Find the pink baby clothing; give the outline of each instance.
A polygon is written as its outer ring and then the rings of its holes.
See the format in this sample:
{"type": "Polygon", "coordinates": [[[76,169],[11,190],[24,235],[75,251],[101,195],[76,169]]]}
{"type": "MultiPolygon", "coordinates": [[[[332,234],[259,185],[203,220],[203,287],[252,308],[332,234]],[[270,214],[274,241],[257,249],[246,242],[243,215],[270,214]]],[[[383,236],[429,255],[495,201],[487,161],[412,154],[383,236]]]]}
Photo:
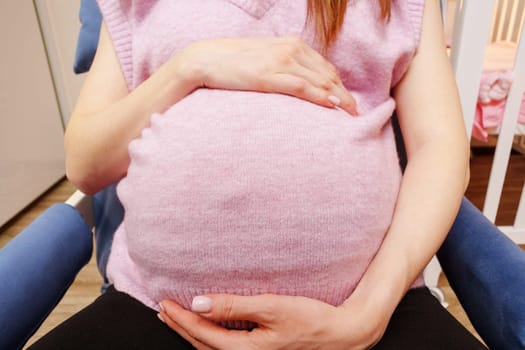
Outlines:
{"type": "MultiPolygon", "coordinates": [[[[304,296],[339,305],[351,294],[379,248],[390,225],[400,185],[401,175],[390,118],[396,105],[389,92],[405,73],[418,47],[424,0],[393,0],[390,22],[381,21],[378,2],[370,0],[349,0],[346,18],[340,35],[327,57],[338,69],[345,85],[355,96],[362,115],[353,118],[342,110],[323,107],[288,95],[213,89],[198,89],[161,114],[152,115],[151,124],[129,146],[131,161],[127,175],[118,186],[118,194],[125,208],[125,217],[115,236],[108,264],[108,275],[116,289],[127,293],[154,309],[162,299],[173,299],[188,309],[194,296],[209,293],[227,293],[247,295],[270,293],[304,296]]],[[[313,46],[312,29],[306,26],[306,1],[264,0],[98,0],[129,88],[134,89],[172,56],[192,42],[212,38],[298,35],[313,46]]],[[[420,277],[414,286],[423,284],[420,277]]]]}
{"type": "MultiPolygon", "coordinates": [[[[506,70],[483,72],[474,119],[474,123],[472,131],[472,136],[482,141],[487,141],[490,129],[497,127],[502,123],[507,103],[507,99],[513,80],[512,71],[506,70]]],[[[525,123],[525,93],[522,100],[518,118],[518,123],[525,123]]]]}

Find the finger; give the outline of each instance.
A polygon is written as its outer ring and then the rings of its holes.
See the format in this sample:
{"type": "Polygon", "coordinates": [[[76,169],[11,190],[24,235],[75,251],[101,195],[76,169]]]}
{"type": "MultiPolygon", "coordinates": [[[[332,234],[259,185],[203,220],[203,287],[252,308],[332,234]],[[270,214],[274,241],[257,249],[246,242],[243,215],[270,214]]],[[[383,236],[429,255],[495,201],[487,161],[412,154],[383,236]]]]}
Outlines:
{"type": "Polygon", "coordinates": [[[166,314],[166,313],[162,312],[157,315],[161,321],[166,324],[173,330],[176,332],[192,345],[195,348],[199,350],[217,350],[213,348],[206,345],[189,335],[189,333],[175,322],[166,314]]]}
{"type": "Polygon", "coordinates": [[[209,347],[217,349],[228,349],[237,348],[248,349],[249,333],[248,331],[229,330],[220,326],[214,322],[207,319],[193,312],[184,309],[174,302],[170,301],[162,301],[164,311],[161,314],[169,325],[169,319],[179,327],[183,329],[186,334],[193,339],[209,347]]]}
{"type": "MultiPolygon", "coordinates": [[[[325,69],[325,71],[312,69],[312,65],[306,66],[298,60],[298,57],[287,57],[284,66],[278,66],[279,72],[274,74],[273,78],[279,77],[279,79],[267,84],[273,92],[277,92],[284,93],[301,98],[326,107],[339,107],[354,116],[358,115],[357,111],[356,100],[345,87],[337,75],[333,75],[329,72],[330,68],[325,69]]],[[[299,56],[304,58],[304,54],[299,56]]],[[[324,63],[328,62],[324,59],[324,63]]],[[[309,62],[309,59],[304,60],[309,62]]],[[[321,66],[321,63],[316,66],[321,66]]]]}
{"type": "Polygon", "coordinates": [[[341,82],[339,73],[336,67],[322,55],[318,52],[306,44],[304,44],[303,49],[304,55],[300,56],[299,60],[301,64],[324,75],[336,84],[340,84],[341,82]]]}
{"type": "Polygon", "coordinates": [[[192,310],[199,313],[202,316],[215,321],[248,321],[256,323],[264,327],[271,328],[271,326],[278,318],[281,312],[278,312],[288,304],[284,303],[288,297],[270,295],[242,296],[226,294],[217,294],[195,297],[192,304],[192,310]]]}
{"type": "Polygon", "coordinates": [[[326,75],[316,71],[310,69],[299,64],[294,64],[279,72],[276,74],[285,74],[292,75],[305,80],[311,84],[311,85],[327,92],[332,92],[340,87],[339,86],[338,83],[331,80],[326,75]]]}
{"type": "MultiPolygon", "coordinates": [[[[357,116],[359,114],[357,110],[357,104],[355,99],[352,95],[346,88],[340,79],[340,75],[336,67],[322,55],[317,51],[312,48],[305,43],[303,43],[303,49],[304,55],[298,55],[298,62],[303,65],[308,69],[315,71],[323,77],[322,79],[327,79],[333,84],[330,91],[340,100],[337,106],[343,109],[353,116],[357,116]]],[[[322,84],[318,87],[322,87],[327,84],[321,80],[322,84]]]]}
{"type": "Polygon", "coordinates": [[[295,37],[289,37],[280,40],[276,50],[275,48],[277,65],[278,71],[282,66],[286,70],[281,72],[294,74],[307,80],[316,86],[329,90],[340,84],[340,79],[337,71],[333,65],[304,42],[301,38],[295,37]]]}
{"type": "Polygon", "coordinates": [[[330,108],[333,108],[337,106],[334,100],[329,98],[332,94],[326,90],[316,86],[304,78],[293,75],[281,73],[276,73],[270,79],[270,84],[276,92],[282,93],[302,99],[323,106],[330,108]]]}
{"type": "Polygon", "coordinates": [[[312,71],[317,73],[319,78],[309,79],[315,85],[322,88],[329,85],[330,90],[333,92],[340,90],[334,95],[339,97],[343,106],[347,104],[356,103],[349,92],[344,86],[341,80],[340,75],[336,67],[327,59],[317,51],[299,39],[301,48],[301,54],[296,55],[296,59],[298,63],[308,70],[312,71]]]}
{"type": "Polygon", "coordinates": [[[352,94],[341,84],[341,85],[335,88],[333,94],[340,98],[339,104],[337,106],[342,109],[346,111],[353,116],[359,115],[357,104],[356,100],[352,94]]]}
{"type": "Polygon", "coordinates": [[[334,65],[329,62],[326,58],[306,43],[305,43],[303,39],[297,36],[282,37],[279,44],[289,47],[289,50],[297,61],[306,68],[319,73],[325,76],[336,84],[340,81],[339,74],[334,65]]]}
{"type": "Polygon", "coordinates": [[[356,109],[355,100],[350,93],[337,87],[331,90],[327,90],[316,86],[306,79],[293,75],[281,73],[277,73],[270,78],[267,84],[273,88],[269,92],[276,92],[293,96],[309,101],[316,104],[330,108],[339,107],[343,109],[352,115],[357,115],[356,109]]]}

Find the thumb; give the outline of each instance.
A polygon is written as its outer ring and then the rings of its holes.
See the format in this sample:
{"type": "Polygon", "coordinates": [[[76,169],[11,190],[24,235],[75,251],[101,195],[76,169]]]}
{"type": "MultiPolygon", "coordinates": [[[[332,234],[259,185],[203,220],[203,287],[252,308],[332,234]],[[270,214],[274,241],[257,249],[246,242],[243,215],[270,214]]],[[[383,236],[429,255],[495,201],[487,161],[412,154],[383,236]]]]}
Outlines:
{"type": "Polygon", "coordinates": [[[276,304],[279,300],[272,295],[242,296],[223,294],[216,295],[197,296],[193,299],[192,306],[192,311],[198,313],[205,318],[216,321],[249,321],[257,323],[261,325],[267,325],[276,319],[276,312],[279,308],[276,304]]]}

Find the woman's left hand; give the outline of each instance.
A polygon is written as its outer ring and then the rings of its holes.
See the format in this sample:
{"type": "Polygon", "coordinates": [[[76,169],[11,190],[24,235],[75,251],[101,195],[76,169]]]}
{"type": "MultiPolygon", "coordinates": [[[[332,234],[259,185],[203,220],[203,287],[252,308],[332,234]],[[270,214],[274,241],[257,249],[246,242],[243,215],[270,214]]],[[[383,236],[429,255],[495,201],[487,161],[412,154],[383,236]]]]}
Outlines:
{"type": "Polygon", "coordinates": [[[324,349],[366,349],[380,337],[369,318],[359,311],[359,306],[350,310],[346,307],[335,307],[320,301],[308,298],[266,294],[256,296],[210,295],[195,298],[192,306],[193,312],[186,310],[173,301],[165,301],[161,302],[162,310],[159,316],[168,326],[177,332],[199,350],[262,349],[266,350],[281,349],[293,350],[324,349]],[[236,321],[242,320],[257,323],[258,327],[250,331],[225,329],[213,321],[236,321]]]}

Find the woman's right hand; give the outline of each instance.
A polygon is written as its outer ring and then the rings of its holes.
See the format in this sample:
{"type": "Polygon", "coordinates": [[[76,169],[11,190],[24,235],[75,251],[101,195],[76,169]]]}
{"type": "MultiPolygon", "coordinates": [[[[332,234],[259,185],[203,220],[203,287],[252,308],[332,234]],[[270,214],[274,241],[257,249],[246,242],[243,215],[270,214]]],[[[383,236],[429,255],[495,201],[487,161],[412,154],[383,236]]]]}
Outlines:
{"type": "Polygon", "coordinates": [[[219,39],[199,41],[190,45],[181,52],[182,57],[191,66],[190,70],[195,74],[196,86],[221,89],[244,90],[279,93],[290,95],[327,107],[340,107],[352,115],[357,115],[357,111],[355,99],[342,83],[336,68],[319,53],[309,46],[300,37],[261,37],[230,39],[219,39]]]}

